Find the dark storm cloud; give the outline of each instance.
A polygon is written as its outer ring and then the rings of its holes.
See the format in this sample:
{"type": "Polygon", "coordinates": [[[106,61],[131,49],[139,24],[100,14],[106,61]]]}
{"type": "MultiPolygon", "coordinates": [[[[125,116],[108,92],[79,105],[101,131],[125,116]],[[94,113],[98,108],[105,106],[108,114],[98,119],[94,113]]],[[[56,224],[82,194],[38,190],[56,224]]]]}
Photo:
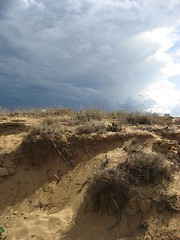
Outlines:
{"type": "Polygon", "coordinates": [[[167,2],[154,0],[146,1],[139,0],[135,1],[129,1],[101,0],[97,1],[71,0],[54,1],[46,0],[23,0],[9,1],[1,0],[0,5],[0,76],[1,90],[0,105],[15,105],[20,103],[41,105],[56,104],[68,104],[72,106],[78,106],[94,104],[98,102],[108,102],[113,106],[119,106],[126,103],[126,99],[133,99],[145,101],[146,100],[138,97],[145,89],[162,77],[160,70],[165,64],[160,58],[153,57],[161,47],[161,43],[143,36],[144,32],[152,32],[155,28],[170,27],[177,27],[179,18],[180,6],[178,1],[172,0],[167,2]]]}
{"type": "Polygon", "coordinates": [[[1,0],[0,3],[0,13],[2,17],[3,13],[5,13],[8,8],[12,5],[13,1],[14,0],[1,0]]]}

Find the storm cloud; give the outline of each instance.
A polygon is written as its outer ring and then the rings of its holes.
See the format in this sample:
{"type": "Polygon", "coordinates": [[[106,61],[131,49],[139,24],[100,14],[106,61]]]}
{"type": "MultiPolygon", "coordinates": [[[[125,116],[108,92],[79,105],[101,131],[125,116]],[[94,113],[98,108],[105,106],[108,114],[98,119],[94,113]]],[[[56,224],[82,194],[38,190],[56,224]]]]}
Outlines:
{"type": "Polygon", "coordinates": [[[41,0],[1,0],[0,6],[0,105],[7,107],[20,106],[45,106],[54,104],[73,107],[90,106],[102,103],[107,104],[109,108],[117,108],[131,105],[135,109],[134,103],[150,110],[164,112],[174,112],[180,101],[180,90],[176,83],[171,83],[172,76],[180,76],[180,57],[179,53],[180,43],[180,5],[179,0],[160,1],[152,0],[147,1],[137,0],[63,0],[59,1],[41,0]],[[174,103],[168,105],[166,101],[164,103],[163,96],[166,100],[166,92],[171,85],[171,94],[172,102],[176,96],[174,103]]]}

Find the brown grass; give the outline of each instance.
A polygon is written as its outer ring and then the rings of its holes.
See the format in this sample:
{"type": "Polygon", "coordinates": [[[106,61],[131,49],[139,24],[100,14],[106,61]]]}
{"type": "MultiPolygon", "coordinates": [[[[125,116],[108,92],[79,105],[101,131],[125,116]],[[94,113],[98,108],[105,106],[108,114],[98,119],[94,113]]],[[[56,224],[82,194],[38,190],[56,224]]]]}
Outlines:
{"type": "Polygon", "coordinates": [[[129,200],[130,184],[127,179],[123,178],[121,174],[116,170],[102,170],[104,171],[99,171],[94,175],[91,183],[86,194],[90,196],[89,202],[91,207],[94,212],[98,212],[112,214],[119,218],[121,214],[123,208],[129,200]]]}
{"type": "Polygon", "coordinates": [[[168,163],[167,162],[163,155],[158,154],[154,153],[148,154],[142,152],[138,152],[129,156],[129,157],[123,164],[119,165],[119,168],[126,173],[130,182],[136,185],[148,184],[157,183],[155,184],[161,183],[164,179],[168,181],[171,180],[171,170],[168,163]]]}
{"type": "Polygon", "coordinates": [[[104,117],[104,115],[102,111],[98,109],[94,108],[90,109],[82,109],[77,112],[75,116],[75,118],[78,124],[79,123],[84,122],[88,122],[92,120],[96,120],[99,121],[103,119],[104,117]]]}
{"type": "Polygon", "coordinates": [[[63,160],[69,165],[71,165],[71,159],[72,157],[70,152],[68,148],[68,145],[64,136],[64,132],[62,128],[61,122],[56,119],[50,118],[46,118],[43,123],[32,127],[29,133],[26,137],[24,137],[22,144],[22,149],[26,159],[30,161],[33,164],[38,164],[38,165],[46,162],[50,160],[54,155],[58,156],[63,160]]]}
{"type": "Polygon", "coordinates": [[[172,124],[172,120],[171,118],[167,118],[160,116],[157,114],[146,113],[136,112],[132,112],[130,113],[122,111],[118,111],[120,112],[116,112],[106,113],[106,117],[111,120],[118,120],[120,124],[129,124],[134,125],[145,124],[149,125],[153,124],[162,125],[168,125],[172,124]]]}
{"type": "Polygon", "coordinates": [[[77,127],[77,133],[80,134],[88,134],[95,133],[99,132],[97,133],[101,133],[105,132],[106,128],[106,125],[102,122],[91,121],[89,122],[84,123],[84,125],[77,127]]]}
{"type": "Polygon", "coordinates": [[[10,112],[10,111],[5,108],[1,107],[0,108],[0,116],[8,116],[10,112]]]}
{"type": "MultiPolygon", "coordinates": [[[[86,122],[92,121],[92,120],[96,121],[100,121],[105,119],[111,121],[115,122],[121,125],[122,124],[129,124],[134,125],[145,124],[152,125],[150,124],[165,125],[171,125],[173,120],[171,117],[164,117],[160,116],[157,114],[134,112],[129,113],[124,111],[112,112],[105,112],[97,108],[82,109],[76,112],[70,108],[57,107],[47,108],[35,108],[27,107],[29,108],[21,109],[15,109],[14,111],[10,111],[6,109],[2,108],[0,108],[0,115],[3,116],[5,115],[10,116],[14,116],[39,117],[62,116],[70,116],[72,119],[72,124],[80,124],[86,122]]],[[[178,125],[179,120],[175,120],[175,121],[178,125]]]]}
{"type": "Polygon", "coordinates": [[[13,116],[34,117],[43,117],[54,116],[58,116],[67,115],[72,116],[76,113],[70,108],[65,108],[61,107],[57,108],[39,108],[27,107],[29,108],[21,109],[21,108],[11,111],[4,109],[3,108],[2,111],[0,107],[0,113],[3,112],[3,114],[8,116],[15,117],[13,116]]]}
{"type": "Polygon", "coordinates": [[[96,172],[93,177],[88,188],[86,197],[88,204],[88,211],[92,210],[98,212],[115,215],[120,220],[122,210],[128,202],[133,192],[133,186],[141,186],[149,184],[163,184],[164,187],[166,184],[164,186],[163,179],[167,184],[171,178],[171,174],[169,166],[161,155],[157,154],[148,154],[140,152],[142,153],[133,154],[124,162],[118,165],[118,167],[114,169],[101,169],[96,172]]]}
{"type": "Polygon", "coordinates": [[[151,116],[147,114],[143,114],[136,112],[134,113],[129,113],[127,116],[126,120],[128,124],[136,125],[139,124],[146,124],[150,125],[152,122],[151,116]]]}

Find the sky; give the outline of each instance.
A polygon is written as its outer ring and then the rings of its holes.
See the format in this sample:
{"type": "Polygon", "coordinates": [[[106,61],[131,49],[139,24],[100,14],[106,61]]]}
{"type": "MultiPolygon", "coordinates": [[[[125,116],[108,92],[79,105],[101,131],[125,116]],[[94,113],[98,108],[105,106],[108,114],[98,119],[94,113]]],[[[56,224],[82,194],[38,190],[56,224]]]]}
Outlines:
{"type": "Polygon", "coordinates": [[[73,108],[102,106],[108,109],[124,109],[128,111],[143,110],[160,113],[169,113],[180,117],[180,0],[146,0],[27,0],[0,0],[0,106],[8,108],[26,107],[31,106],[39,107],[56,106],[73,107],[73,108]]]}

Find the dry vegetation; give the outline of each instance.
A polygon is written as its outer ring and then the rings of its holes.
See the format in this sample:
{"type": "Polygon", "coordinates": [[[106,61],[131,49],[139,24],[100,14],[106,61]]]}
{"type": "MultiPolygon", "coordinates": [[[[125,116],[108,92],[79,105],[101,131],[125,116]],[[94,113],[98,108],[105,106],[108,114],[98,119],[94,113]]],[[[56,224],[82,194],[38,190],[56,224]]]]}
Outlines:
{"type": "Polygon", "coordinates": [[[106,114],[109,119],[113,119],[118,121],[122,124],[130,124],[134,125],[143,124],[152,125],[150,124],[165,125],[169,125],[172,123],[172,119],[170,118],[165,118],[157,114],[153,113],[149,113],[133,112],[128,113],[123,111],[119,111],[119,112],[106,113],[106,114]]]}
{"type": "MultiPolygon", "coordinates": [[[[115,121],[119,123],[117,124],[133,124],[131,125],[146,124],[150,125],[152,124],[165,125],[169,125],[173,122],[171,117],[167,118],[168,117],[165,118],[157,114],[146,113],[136,112],[132,112],[128,113],[123,111],[115,112],[106,112],[96,108],[88,109],[80,109],[80,110],[76,112],[70,108],[35,108],[17,109],[10,111],[6,109],[0,107],[0,116],[4,115],[14,117],[12,116],[40,117],[49,117],[62,116],[66,115],[67,116],[71,116],[72,120],[73,123],[78,124],[91,121],[92,120],[96,121],[100,121],[106,119],[110,121],[115,121]]],[[[176,122],[176,123],[179,121],[177,117],[176,122]]]]}
{"type": "Polygon", "coordinates": [[[163,155],[154,153],[148,154],[141,152],[130,155],[129,158],[124,163],[119,166],[119,168],[125,171],[128,178],[131,183],[137,185],[156,183],[156,184],[160,183],[165,179],[166,181],[170,181],[171,177],[171,170],[169,164],[166,159],[163,155]]]}
{"type": "Polygon", "coordinates": [[[29,133],[24,138],[21,145],[22,151],[26,158],[28,160],[34,164],[41,164],[42,162],[46,162],[51,158],[51,154],[53,156],[56,152],[68,165],[72,165],[68,154],[67,145],[65,138],[65,133],[63,129],[61,121],[57,119],[55,119],[51,117],[46,117],[43,121],[42,123],[32,127],[29,133]]]}
{"type": "Polygon", "coordinates": [[[4,108],[0,107],[0,116],[8,116],[10,113],[10,111],[4,108]]]}
{"type": "Polygon", "coordinates": [[[76,119],[78,124],[82,122],[88,122],[92,120],[96,120],[99,121],[103,119],[104,117],[104,115],[102,111],[98,109],[94,109],[96,108],[92,109],[82,109],[78,111],[75,115],[75,119],[76,119]]]}
{"type": "MultiPolygon", "coordinates": [[[[165,119],[155,114],[142,114],[137,112],[135,113],[127,113],[123,112],[113,113],[102,112],[101,110],[97,109],[82,109],[76,112],[68,108],[58,108],[56,109],[36,109],[16,110],[8,114],[11,116],[23,116],[38,117],[42,119],[38,124],[32,126],[27,136],[25,136],[23,141],[22,146],[23,151],[28,159],[30,159],[33,163],[37,162],[37,158],[35,161],[32,152],[33,154],[34,145],[40,144],[41,149],[45,148],[48,151],[44,151],[43,155],[40,159],[48,159],[44,155],[49,156],[48,149],[53,149],[57,151],[65,161],[69,163],[70,160],[66,159],[66,158],[62,152],[62,149],[67,149],[66,143],[64,136],[69,134],[71,135],[73,131],[78,135],[86,134],[86,135],[94,133],[103,134],[106,132],[118,132],[122,130],[122,126],[126,124],[136,125],[140,124],[159,124],[163,125],[168,124],[169,126],[169,120],[165,119]],[[73,125],[75,130],[72,130],[73,125]]],[[[144,162],[148,161],[145,157],[144,162]]]]}
{"type": "Polygon", "coordinates": [[[96,212],[101,212],[101,214],[112,214],[116,216],[120,220],[122,210],[127,204],[132,195],[134,186],[142,186],[152,184],[161,184],[165,179],[164,186],[172,179],[172,170],[169,165],[165,158],[161,155],[153,153],[149,154],[139,152],[139,153],[131,155],[127,160],[117,166],[117,168],[109,169],[99,169],[93,176],[90,183],[87,193],[88,202],[90,209],[96,212]]]}
{"type": "Polygon", "coordinates": [[[124,207],[128,202],[131,185],[127,178],[123,177],[121,173],[116,169],[108,169],[110,170],[105,170],[96,172],[93,177],[87,193],[89,200],[89,205],[93,208],[89,210],[91,210],[105,214],[112,214],[116,216],[118,218],[120,218],[122,210],[124,207]]]}
{"type": "Polygon", "coordinates": [[[13,117],[17,116],[21,117],[25,116],[26,117],[44,117],[55,116],[70,115],[74,115],[74,111],[70,108],[65,108],[61,107],[57,108],[34,108],[28,107],[30,108],[21,109],[21,108],[10,111],[10,110],[3,108],[0,107],[0,116],[8,116],[13,117]]]}
{"type": "Polygon", "coordinates": [[[81,126],[77,127],[77,133],[80,134],[88,134],[95,133],[99,132],[97,133],[102,133],[106,131],[106,125],[103,123],[101,122],[91,121],[86,123],[85,123],[81,126]]]}

